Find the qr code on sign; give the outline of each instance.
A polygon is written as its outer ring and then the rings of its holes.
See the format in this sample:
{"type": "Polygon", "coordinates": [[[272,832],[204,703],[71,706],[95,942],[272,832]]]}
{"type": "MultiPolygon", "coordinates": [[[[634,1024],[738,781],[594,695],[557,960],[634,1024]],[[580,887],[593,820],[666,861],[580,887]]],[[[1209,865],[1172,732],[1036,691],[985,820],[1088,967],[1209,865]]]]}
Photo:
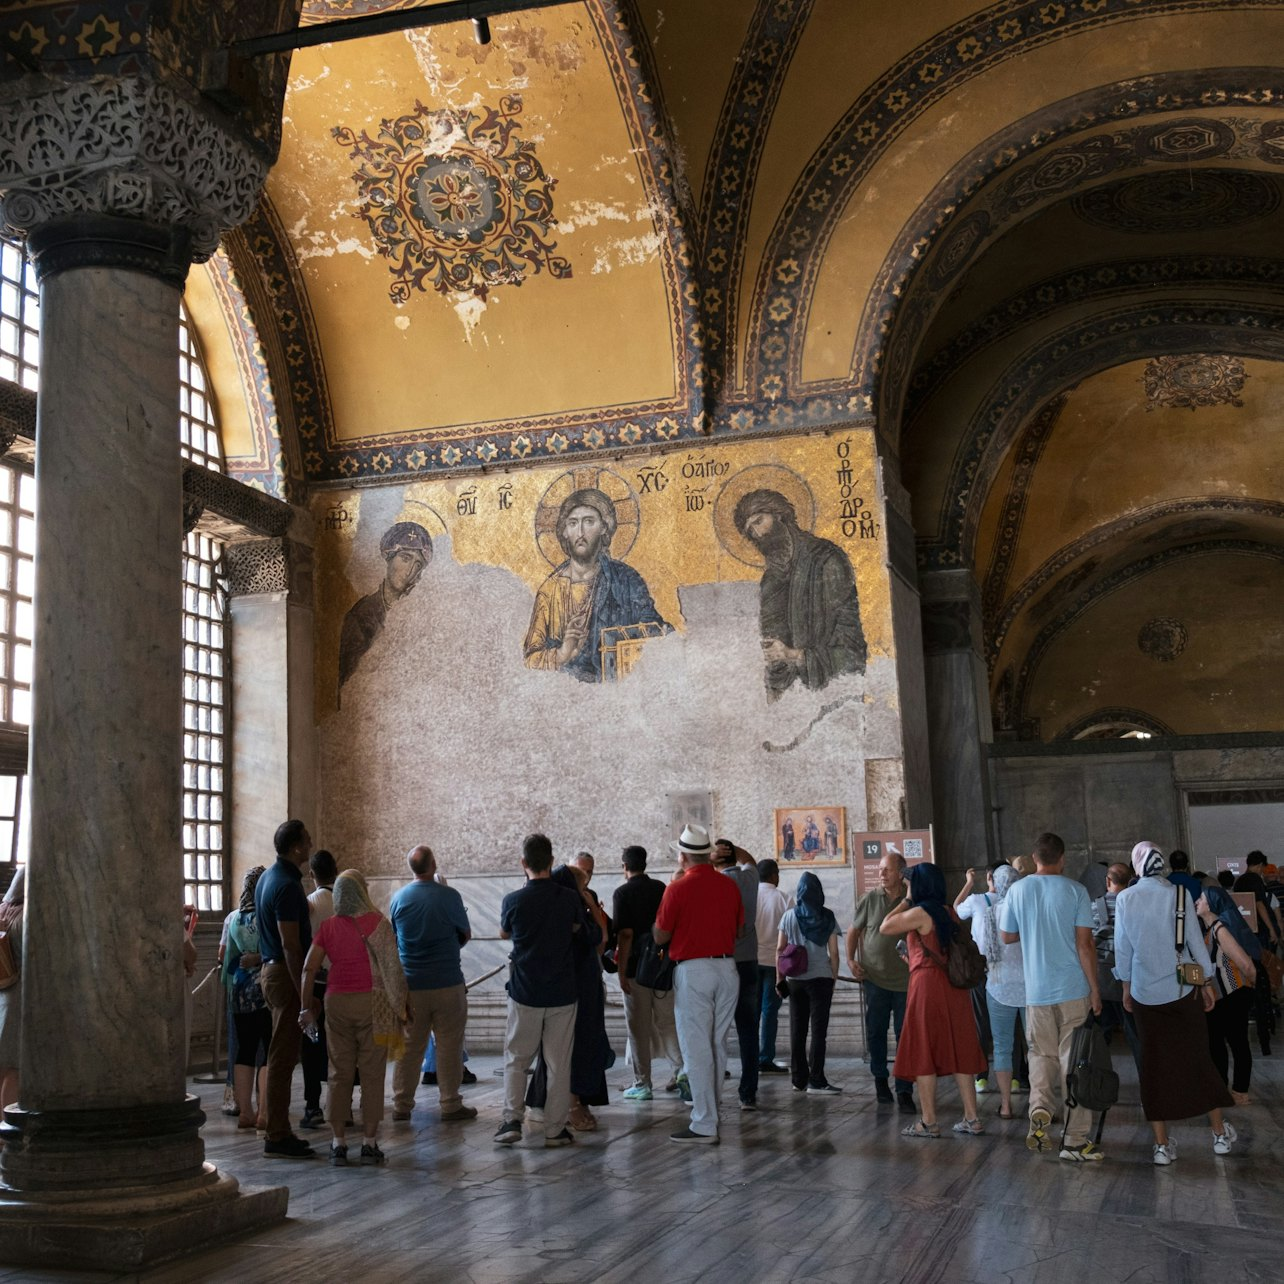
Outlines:
{"type": "Polygon", "coordinates": [[[906,838],[903,844],[903,855],[907,861],[916,860],[921,860],[923,857],[923,843],[922,839],[912,838],[906,838]]]}

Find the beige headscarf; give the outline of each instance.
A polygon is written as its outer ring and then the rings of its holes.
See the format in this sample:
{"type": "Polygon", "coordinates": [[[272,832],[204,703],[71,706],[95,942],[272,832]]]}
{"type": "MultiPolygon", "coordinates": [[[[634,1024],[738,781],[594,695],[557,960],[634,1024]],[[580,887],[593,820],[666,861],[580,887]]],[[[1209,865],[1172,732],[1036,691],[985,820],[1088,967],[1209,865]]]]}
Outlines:
{"type": "Polygon", "coordinates": [[[338,875],[333,888],[334,913],[338,916],[354,918],[377,911],[370,897],[365,877],[358,870],[347,870],[338,875]]]}

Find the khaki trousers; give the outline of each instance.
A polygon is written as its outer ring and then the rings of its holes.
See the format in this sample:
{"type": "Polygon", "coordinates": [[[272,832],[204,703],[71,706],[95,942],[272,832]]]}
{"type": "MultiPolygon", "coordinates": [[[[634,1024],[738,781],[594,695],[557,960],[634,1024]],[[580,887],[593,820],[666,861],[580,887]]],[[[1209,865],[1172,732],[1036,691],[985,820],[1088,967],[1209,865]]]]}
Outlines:
{"type": "Polygon", "coordinates": [[[547,1008],[528,1007],[509,999],[506,1031],[504,1080],[505,1092],[504,1120],[522,1121],[525,1114],[526,1072],[542,1042],[547,1074],[547,1092],[544,1110],[544,1132],[546,1138],[555,1137],[565,1129],[570,1103],[570,1072],[577,1004],[547,1008]]]}
{"type": "Polygon", "coordinates": [[[298,1064],[302,1034],[298,1022],[300,1008],[299,993],[284,963],[268,962],[261,967],[260,984],[263,995],[272,1013],[272,1032],[267,1058],[266,1140],[279,1141],[289,1138],[292,1134],[289,1116],[294,1068],[298,1064]]]}
{"type": "Polygon", "coordinates": [[[361,1109],[363,1132],[368,1137],[373,1135],[384,1114],[384,1091],[388,1050],[374,1041],[371,991],[338,994],[328,989],[325,999],[327,1038],[330,1066],[327,1118],[332,1126],[342,1128],[351,1117],[355,1070],[360,1069],[361,1085],[361,1109]]]}
{"type": "Polygon", "coordinates": [[[682,1068],[682,1059],[677,1037],[674,1008],[674,991],[660,992],[639,984],[635,979],[628,994],[624,995],[626,1025],[631,1045],[635,1083],[652,1088],[651,1069],[653,1048],[670,1061],[675,1074],[682,1068]]]}
{"type": "Polygon", "coordinates": [[[467,992],[463,983],[457,986],[409,991],[411,1020],[405,1053],[395,1064],[393,1078],[394,1110],[407,1113],[413,1109],[423,1060],[430,1036],[436,1035],[436,1055],[440,1110],[444,1115],[461,1108],[460,1084],[463,1067],[462,1052],[467,1013],[467,992]]]}
{"type": "MultiPolygon", "coordinates": [[[[1087,1019],[1090,1004],[1086,998],[1054,1005],[1030,1006],[1026,1009],[1030,1075],[1029,1110],[1043,1109],[1054,1115],[1058,1091],[1064,1103],[1073,1032],[1087,1019]]],[[[1087,1144],[1093,1112],[1080,1107],[1068,1111],[1065,1144],[1073,1148],[1087,1144]]]]}

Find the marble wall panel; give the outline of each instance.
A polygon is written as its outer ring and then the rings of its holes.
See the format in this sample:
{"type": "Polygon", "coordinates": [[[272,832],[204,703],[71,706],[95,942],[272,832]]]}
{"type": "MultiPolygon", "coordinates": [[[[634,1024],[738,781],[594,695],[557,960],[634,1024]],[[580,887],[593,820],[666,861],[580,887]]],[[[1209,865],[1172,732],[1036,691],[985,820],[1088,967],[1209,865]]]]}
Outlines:
{"type": "Polygon", "coordinates": [[[1185,842],[1170,754],[1129,754],[1068,757],[1042,756],[991,759],[992,791],[999,818],[1000,854],[1006,859],[1030,850],[1036,837],[1047,829],[1060,834],[1067,846],[1067,873],[1076,877],[1090,861],[1126,860],[1136,842],[1149,838],[1167,851],[1185,842]]]}

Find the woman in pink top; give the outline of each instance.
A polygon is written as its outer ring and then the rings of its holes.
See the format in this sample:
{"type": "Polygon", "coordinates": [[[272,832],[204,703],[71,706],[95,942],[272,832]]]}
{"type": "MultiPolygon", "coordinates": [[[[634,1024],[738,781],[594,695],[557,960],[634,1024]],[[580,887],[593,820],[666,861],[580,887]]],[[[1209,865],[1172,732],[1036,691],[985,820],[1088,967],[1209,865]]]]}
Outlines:
{"type": "Polygon", "coordinates": [[[363,1141],[359,1158],[362,1165],[377,1165],[386,1162],[375,1138],[384,1113],[384,1091],[387,1059],[399,1057],[404,1049],[408,989],[391,926],[370,900],[364,876],[352,869],[340,874],[334,885],[334,916],[321,924],[303,964],[300,1023],[306,1032],[315,1022],[320,1006],[313,993],[317,972],[328,964],[328,980],[324,1003],[330,1066],[328,1117],[333,1135],[329,1160],[338,1167],[348,1165],[345,1125],[351,1117],[354,1074],[361,1070],[363,1141]]]}

